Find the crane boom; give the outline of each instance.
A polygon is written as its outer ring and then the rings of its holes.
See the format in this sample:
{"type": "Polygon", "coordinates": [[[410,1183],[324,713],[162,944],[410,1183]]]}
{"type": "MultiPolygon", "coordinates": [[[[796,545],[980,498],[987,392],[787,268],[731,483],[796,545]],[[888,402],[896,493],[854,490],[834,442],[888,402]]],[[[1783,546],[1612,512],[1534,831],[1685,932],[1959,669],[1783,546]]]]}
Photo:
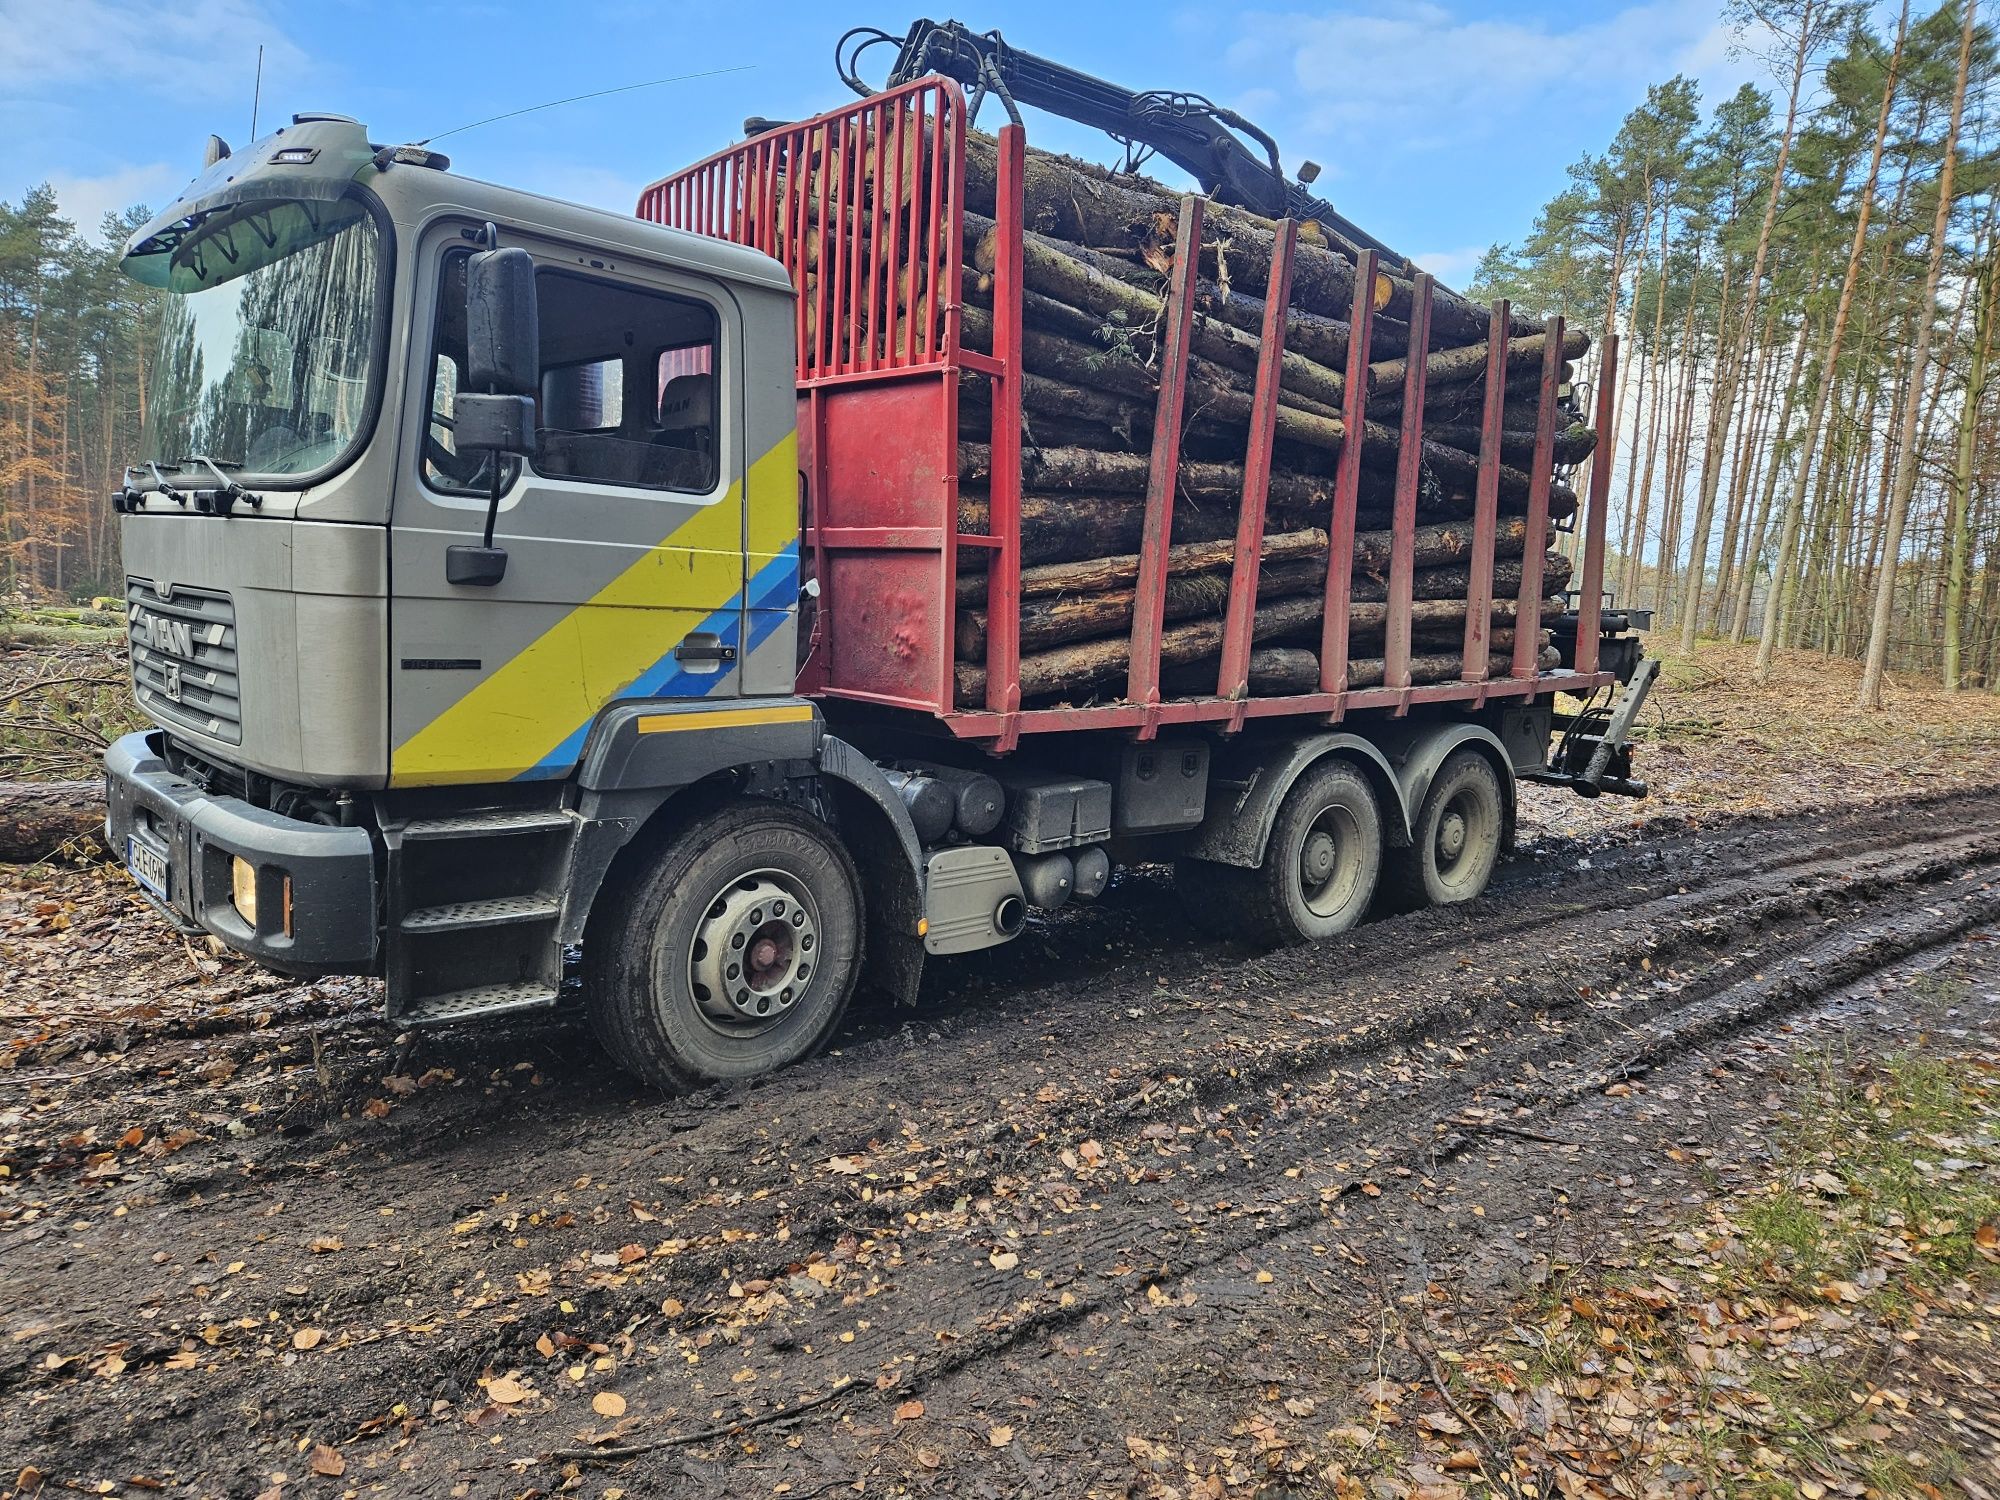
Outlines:
{"type": "Polygon", "coordinates": [[[917,20],[903,39],[874,28],[855,28],[841,38],[836,61],[843,80],[863,96],[876,92],[856,72],[861,53],[878,44],[896,44],[897,56],[883,87],[892,88],[929,74],[948,76],[973,93],[975,108],[988,92],[998,96],[1011,114],[1022,103],[1100,130],[1127,147],[1128,164],[1135,170],[1147,154],[1156,153],[1190,173],[1212,197],[1266,216],[1316,220],[1358,247],[1376,250],[1399,264],[1404,259],[1282,171],[1276,142],[1254,123],[1196,93],[1164,90],[1134,91],[1011,46],[997,30],[979,33],[956,21],[935,22],[917,20]],[[1245,144],[1239,133],[1261,146],[1261,156],[1245,144]]]}

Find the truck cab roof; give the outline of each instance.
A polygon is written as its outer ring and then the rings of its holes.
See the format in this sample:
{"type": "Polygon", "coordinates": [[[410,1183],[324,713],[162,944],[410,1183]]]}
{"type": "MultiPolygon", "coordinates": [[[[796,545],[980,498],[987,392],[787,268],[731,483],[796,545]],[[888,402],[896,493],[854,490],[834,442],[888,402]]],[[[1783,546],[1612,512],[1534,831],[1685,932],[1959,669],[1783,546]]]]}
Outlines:
{"type": "Polygon", "coordinates": [[[381,200],[395,224],[409,228],[453,212],[575,240],[599,250],[662,260],[729,281],[791,294],[793,285],[781,264],[761,252],[717,238],[664,228],[628,214],[593,208],[452,173],[445,157],[418,147],[383,146],[370,141],[365,126],[344,116],[302,113],[292,123],[234,153],[219,155],[174,202],[131,236],[122,265],[128,275],[146,284],[188,291],[185,249],[199,243],[207,228],[256,213],[259,205],[278,203],[332,204],[348,196],[351,185],[362,184],[381,200]]]}

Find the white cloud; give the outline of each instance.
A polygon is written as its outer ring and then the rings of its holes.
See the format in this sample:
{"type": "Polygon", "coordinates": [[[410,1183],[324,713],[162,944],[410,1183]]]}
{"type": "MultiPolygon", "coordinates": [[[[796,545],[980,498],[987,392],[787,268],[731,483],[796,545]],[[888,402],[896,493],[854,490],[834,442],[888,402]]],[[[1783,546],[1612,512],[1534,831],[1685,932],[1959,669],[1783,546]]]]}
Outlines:
{"type": "Polygon", "coordinates": [[[1486,246],[1470,246],[1463,248],[1416,254],[1410,257],[1417,265],[1448,286],[1459,288],[1467,284],[1485,252],[1486,246]]]}
{"type": "Polygon", "coordinates": [[[142,78],[171,79],[189,67],[202,68],[211,82],[251,84],[258,45],[265,47],[266,79],[301,70],[305,55],[283,34],[259,0],[189,0],[169,6],[143,0],[0,0],[0,33],[9,39],[8,75],[18,88],[25,80],[35,92],[49,92],[55,85],[94,84],[110,93],[112,85],[134,85],[142,78]],[[226,66],[228,76],[217,79],[211,70],[226,66]]]}
{"type": "Polygon", "coordinates": [[[52,175],[50,179],[63,215],[75,223],[82,234],[93,239],[106,212],[120,212],[134,204],[145,203],[157,208],[164,206],[194,173],[184,166],[155,163],[125,167],[102,175],[87,177],[52,175]]]}
{"type": "Polygon", "coordinates": [[[1536,120],[1585,100],[1623,97],[1677,71],[1699,72],[1715,94],[1724,73],[1731,88],[1747,70],[1725,58],[1727,32],[1717,24],[1715,0],[1649,0],[1613,11],[1579,9],[1577,24],[1560,28],[1535,19],[1464,18],[1435,0],[1396,5],[1384,0],[1363,0],[1323,11],[1251,14],[1227,58],[1245,81],[1288,94],[1310,132],[1380,145],[1433,147],[1482,138],[1504,130],[1532,130],[1536,120]]]}

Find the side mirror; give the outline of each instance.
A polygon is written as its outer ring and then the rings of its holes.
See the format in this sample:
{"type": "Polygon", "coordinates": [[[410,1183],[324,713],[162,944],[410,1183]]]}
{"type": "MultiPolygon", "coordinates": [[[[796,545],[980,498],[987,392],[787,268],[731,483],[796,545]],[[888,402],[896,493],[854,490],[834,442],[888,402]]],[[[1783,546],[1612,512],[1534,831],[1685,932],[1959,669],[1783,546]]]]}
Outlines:
{"type": "Polygon", "coordinates": [[[538,394],[540,350],[534,262],[527,251],[516,246],[474,253],[467,269],[467,385],[474,390],[530,398],[538,394]]]}

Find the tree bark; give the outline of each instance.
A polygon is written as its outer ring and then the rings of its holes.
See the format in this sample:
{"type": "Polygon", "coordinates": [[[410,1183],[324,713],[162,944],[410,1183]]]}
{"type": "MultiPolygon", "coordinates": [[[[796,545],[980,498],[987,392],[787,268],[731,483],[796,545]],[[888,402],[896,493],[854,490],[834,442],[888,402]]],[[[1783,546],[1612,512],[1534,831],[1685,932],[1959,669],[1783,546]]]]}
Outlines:
{"type": "Polygon", "coordinates": [[[0,862],[31,863],[49,856],[67,842],[90,834],[102,839],[105,812],[102,782],[92,780],[52,782],[0,782],[0,862]]]}
{"type": "MultiPolygon", "coordinates": [[[[1029,150],[1023,175],[1023,208],[1028,229],[1086,246],[1116,249],[1138,246],[1163,273],[1171,256],[1180,195],[1146,179],[1101,172],[1047,153],[1029,150]]],[[[1275,224],[1252,213],[1212,201],[1207,202],[1202,263],[1211,281],[1262,296],[1267,287],[1275,224]]],[[[1323,226],[1303,228],[1295,260],[1293,304],[1328,317],[1346,317],[1352,306],[1355,266],[1323,226]]],[[[1490,312],[1440,286],[1434,290],[1432,328],[1434,346],[1444,347],[1485,338],[1490,312]]],[[[966,208],[989,217],[994,213],[997,187],[997,144],[991,138],[968,133],[966,152],[966,208]]],[[[1413,284],[1399,275],[1378,274],[1374,295],[1377,310],[1407,323],[1413,284]]]]}
{"type": "Polygon", "coordinates": [[[1951,216],[1959,134],[1962,125],[1976,22],[1977,0],[1965,0],[1952,107],[1937,187],[1938,201],[1915,345],[1910,358],[1910,376],[1902,422],[1902,435],[1895,480],[1890,493],[1882,536],[1882,560],[1857,704],[1864,709],[1879,710],[1903,534],[1920,460],[1918,433],[1924,380],[1936,319],[1935,310],[1951,216]]]}
{"type": "MultiPolygon", "coordinates": [[[[1138,576],[1140,557],[1136,552],[1066,564],[1055,564],[1023,569],[1020,578],[1020,594],[1024,599],[1066,593],[1090,593],[1130,586],[1138,576]]],[[[1323,564],[1330,541],[1326,531],[1312,528],[1264,536],[1259,556],[1266,565],[1312,558],[1323,564]]],[[[1167,561],[1169,576],[1231,568],[1236,561],[1233,535],[1230,539],[1182,544],[1169,549],[1167,561]]],[[[983,574],[959,577],[956,600],[961,607],[985,603],[988,582],[983,574]]]]}
{"type": "MultiPolygon", "coordinates": [[[[1023,652],[1041,651],[1060,644],[1128,632],[1133,619],[1136,591],[1130,587],[1097,593],[1044,596],[1021,602],[1019,644],[1023,652]]],[[[1231,578],[1216,572],[1168,577],[1163,616],[1170,621],[1206,616],[1221,617],[1227,610],[1231,578]]],[[[1325,577],[1324,562],[1310,560],[1280,564],[1260,570],[1258,594],[1259,604],[1322,590],[1325,577]]],[[[983,605],[959,610],[956,632],[956,654],[961,661],[985,659],[989,614],[983,605]]],[[[1462,627],[1467,605],[1463,598],[1414,601],[1411,614],[1414,627],[1462,627]]],[[[1350,605],[1350,630],[1355,634],[1379,633],[1386,628],[1386,603],[1363,601],[1350,605]]],[[[1511,622],[1517,610],[1516,600],[1498,600],[1492,608],[1494,622],[1511,622]]]]}

